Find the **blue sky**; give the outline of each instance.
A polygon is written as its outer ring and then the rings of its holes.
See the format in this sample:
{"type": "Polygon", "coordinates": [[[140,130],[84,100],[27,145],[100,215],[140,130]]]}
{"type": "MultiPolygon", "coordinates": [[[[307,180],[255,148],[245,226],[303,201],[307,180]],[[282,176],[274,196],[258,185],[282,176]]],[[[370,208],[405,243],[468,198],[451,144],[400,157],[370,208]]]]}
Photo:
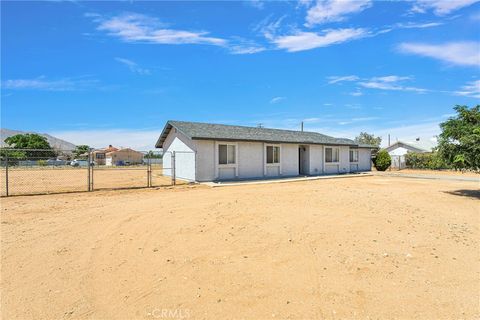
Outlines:
{"type": "Polygon", "coordinates": [[[171,119],[246,125],[298,129],[303,119],[306,130],[353,138],[362,130],[384,137],[390,132],[393,140],[413,141],[418,136],[424,143],[434,143],[439,124],[452,114],[452,107],[457,104],[474,105],[480,102],[480,3],[470,0],[446,1],[428,0],[402,2],[344,1],[160,2],[91,2],[69,1],[25,2],[1,1],[1,126],[5,128],[46,132],[79,144],[85,143],[97,147],[112,144],[147,149],[153,146],[166,120],[171,119]]]}

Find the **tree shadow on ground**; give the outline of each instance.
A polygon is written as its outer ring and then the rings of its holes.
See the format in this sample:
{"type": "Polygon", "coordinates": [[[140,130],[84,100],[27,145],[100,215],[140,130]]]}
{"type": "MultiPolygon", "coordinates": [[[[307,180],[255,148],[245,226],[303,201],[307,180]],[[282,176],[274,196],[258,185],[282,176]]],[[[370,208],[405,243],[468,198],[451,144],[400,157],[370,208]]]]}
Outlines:
{"type": "Polygon", "coordinates": [[[479,199],[480,201],[480,190],[475,190],[463,189],[459,189],[461,190],[450,191],[446,191],[444,192],[453,195],[469,197],[479,199]]]}

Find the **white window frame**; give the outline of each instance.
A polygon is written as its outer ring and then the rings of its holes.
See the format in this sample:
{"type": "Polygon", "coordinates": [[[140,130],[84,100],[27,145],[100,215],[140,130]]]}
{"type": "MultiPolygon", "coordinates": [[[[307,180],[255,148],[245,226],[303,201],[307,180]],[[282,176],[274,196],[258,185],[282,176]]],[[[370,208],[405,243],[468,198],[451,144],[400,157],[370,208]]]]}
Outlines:
{"type": "Polygon", "coordinates": [[[279,167],[279,173],[281,176],[282,172],[282,148],[281,144],[270,144],[264,143],[264,168],[264,174],[266,177],[267,173],[267,168],[270,167],[279,167]],[[279,149],[279,162],[277,163],[267,163],[267,147],[278,147],[279,149]]]}
{"type": "Polygon", "coordinates": [[[224,167],[222,166],[236,165],[237,161],[237,147],[235,144],[227,143],[219,143],[217,147],[218,157],[218,161],[217,163],[218,165],[224,167]],[[220,163],[220,146],[226,146],[227,148],[227,163],[220,163]],[[229,159],[228,154],[229,156],[228,149],[232,147],[234,148],[234,159],[229,159]],[[229,160],[233,160],[233,162],[229,162],[229,160]]]}
{"type": "Polygon", "coordinates": [[[281,161],[281,146],[279,145],[266,145],[265,148],[265,162],[267,166],[272,166],[270,165],[276,166],[280,165],[281,161]],[[275,158],[275,154],[274,150],[276,150],[273,148],[278,148],[278,162],[274,162],[270,163],[267,162],[267,157],[268,153],[267,151],[268,147],[272,147],[273,154],[273,158],[275,158]]]}
{"type": "Polygon", "coordinates": [[[324,149],[324,163],[327,164],[340,164],[340,147],[330,146],[325,146],[324,149]],[[338,151],[338,161],[327,162],[326,159],[326,150],[330,148],[331,150],[332,148],[332,158],[333,160],[333,155],[334,149],[337,149],[338,151]]]}
{"type": "Polygon", "coordinates": [[[349,149],[349,159],[350,163],[358,163],[359,161],[359,149],[349,149]],[[354,152],[355,153],[356,151],[357,158],[356,156],[357,160],[355,161],[351,161],[350,154],[350,152],[354,152]]]}
{"type": "Polygon", "coordinates": [[[215,141],[214,149],[215,173],[216,180],[219,176],[219,168],[234,168],[235,170],[235,175],[237,178],[239,174],[238,169],[239,150],[237,142],[225,141],[215,141]],[[231,145],[235,147],[235,163],[233,164],[219,164],[219,146],[222,145],[231,145]]]}

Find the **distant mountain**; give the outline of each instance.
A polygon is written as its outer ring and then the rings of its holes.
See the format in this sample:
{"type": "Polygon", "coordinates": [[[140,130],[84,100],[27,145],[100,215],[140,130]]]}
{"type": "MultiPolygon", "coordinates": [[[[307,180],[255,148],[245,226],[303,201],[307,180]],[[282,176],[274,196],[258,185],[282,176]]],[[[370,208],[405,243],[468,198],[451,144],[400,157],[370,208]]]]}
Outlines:
{"type": "Polygon", "coordinates": [[[1,138],[0,144],[2,147],[6,146],[4,140],[9,137],[17,134],[36,133],[46,138],[50,145],[51,146],[55,149],[62,150],[71,150],[75,149],[76,145],[67,141],[54,137],[48,134],[33,132],[28,132],[16,130],[4,129],[6,128],[1,128],[0,131],[0,140],[1,138]]]}

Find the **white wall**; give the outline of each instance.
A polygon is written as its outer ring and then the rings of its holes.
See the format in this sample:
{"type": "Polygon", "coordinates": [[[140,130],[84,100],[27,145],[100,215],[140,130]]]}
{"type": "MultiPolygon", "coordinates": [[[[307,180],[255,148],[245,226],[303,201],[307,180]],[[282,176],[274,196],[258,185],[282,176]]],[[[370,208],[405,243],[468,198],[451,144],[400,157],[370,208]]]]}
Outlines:
{"type": "Polygon", "coordinates": [[[189,139],[179,132],[174,128],[172,128],[163,145],[164,154],[163,157],[163,174],[167,176],[171,176],[173,167],[172,158],[172,154],[175,150],[175,174],[176,178],[193,181],[196,181],[196,165],[195,146],[195,142],[189,139]]]}
{"type": "Polygon", "coordinates": [[[310,145],[309,147],[310,151],[309,174],[311,175],[315,175],[322,174],[323,172],[323,163],[324,159],[323,150],[323,146],[319,145],[310,145]]]}
{"type": "Polygon", "coordinates": [[[371,150],[366,148],[359,148],[359,154],[358,171],[371,171],[371,150]]]}
{"type": "Polygon", "coordinates": [[[281,160],[280,158],[281,166],[281,176],[293,176],[299,174],[299,155],[298,157],[299,151],[299,145],[291,144],[281,144],[281,160]]]}
{"type": "Polygon", "coordinates": [[[405,148],[401,147],[398,147],[388,152],[391,156],[399,156],[407,154],[408,151],[409,153],[409,150],[405,148]]]}
{"type": "Polygon", "coordinates": [[[264,172],[264,162],[263,143],[255,142],[238,142],[238,169],[240,178],[245,178],[262,177],[264,172]]]}
{"type": "MultiPolygon", "coordinates": [[[[237,163],[233,166],[218,166],[218,145],[221,141],[199,140],[190,140],[180,133],[172,129],[164,144],[164,174],[169,175],[171,166],[171,151],[176,151],[176,157],[177,177],[190,180],[203,181],[210,181],[217,180],[221,176],[232,179],[239,178],[261,178],[267,176],[294,176],[299,174],[298,151],[300,146],[296,144],[281,144],[280,158],[281,162],[280,166],[266,166],[265,146],[269,144],[261,142],[224,142],[236,145],[237,163]],[[189,151],[183,154],[179,151],[189,151]]],[[[329,173],[350,172],[349,146],[339,146],[340,161],[336,164],[324,164],[324,145],[307,145],[308,173],[312,175],[329,173]]],[[[359,148],[359,154],[358,171],[371,171],[370,160],[370,149],[359,148]]]]}
{"type": "Polygon", "coordinates": [[[208,140],[196,140],[197,150],[197,181],[212,181],[216,179],[215,174],[215,142],[208,140]]]}
{"type": "Polygon", "coordinates": [[[346,173],[350,172],[350,156],[349,152],[350,148],[349,146],[340,146],[340,158],[339,169],[339,173],[346,173]]]}

